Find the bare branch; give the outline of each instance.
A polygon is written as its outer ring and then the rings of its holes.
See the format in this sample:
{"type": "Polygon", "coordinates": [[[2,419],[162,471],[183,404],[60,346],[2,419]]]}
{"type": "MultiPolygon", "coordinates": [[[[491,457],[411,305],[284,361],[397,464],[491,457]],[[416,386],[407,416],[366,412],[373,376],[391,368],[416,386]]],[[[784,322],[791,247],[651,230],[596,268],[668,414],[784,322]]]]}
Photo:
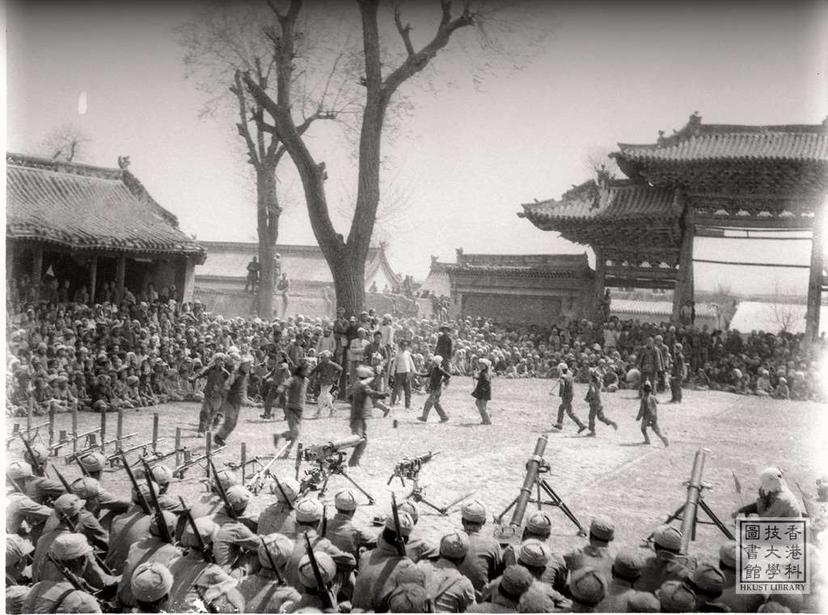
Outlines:
{"type": "Polygon", "coordinates": [[[397,30],[402,39],[409,57],[414,55],[415,51],[412,43],[410,34],[411,30],[411,25],[409,24],[403,25],[401,18],[401,12],[398,4],[394,9],[394,19],[397,30]]]}
{"type": "Polygon", "coordinates": [[[248,117],[247,103],[241,79],[241,71],[237,70],[234,75],[234,85],[229,89],[237,98],[240,120],[237,124],[237,128],[240,135],[244,138],[248,151],[250,162],[253,166],[257,168],[261,162],[257,153],[257,149],[249,130],[247,115],[248,117]]]}

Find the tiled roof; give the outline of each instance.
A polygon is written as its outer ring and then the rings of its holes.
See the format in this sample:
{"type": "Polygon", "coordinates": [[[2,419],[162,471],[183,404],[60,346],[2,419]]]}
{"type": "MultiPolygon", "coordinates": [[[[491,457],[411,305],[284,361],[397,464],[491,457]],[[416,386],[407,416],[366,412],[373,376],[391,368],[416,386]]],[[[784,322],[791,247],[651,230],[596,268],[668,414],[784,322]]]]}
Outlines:
{"type": "Polygon", "coordinates": [[[656,143],[640,145],[618,143],[620,152],[611,155],[616,158],[631,161],[700,162],[723,160],[735,161],[742,160],[794,161],[828,162],[828,132],[825,125],[775,125],[759,126],[702,124],[699,116],[694,114],[686,126],[669,137],[660,136],[656,143]]]}
{"type": "Polygon", "coordinates": [[[612,180],[601,188],[593,179],[565,192],[560,200],[553,199],[522,205],[524,211],[519,216],[528,218],[535,223],[547,221],[573,222],[586,221],[604,221],[613,222],[629,219],[678,218],[681,214],[681,206],[676,201],[674,190],[654,188],[642,183],[634,183],[628,180],[612,180]]]}
{"type": "Polygon", "coordinates": [[[13,154],[7,154],[7,237],[55,243],[74,249],[101,249],[119,252],[148,253],[203,254],[203,248],[179,229],[177,218],[153,200],[138,180],[126,170],[95,167],[74,163],[58,162],[13,154]]]}
{"type": "Polygon", "coordinates": [[[538,254],[534,255],[490,254],[465,254],[458,250],[458,262],[454,264],[447,264],[446,269],[449,273],[462,274],[502,274],[525,277],[572,278],[589,276],[591,272],[586,254],[538,254]]]}

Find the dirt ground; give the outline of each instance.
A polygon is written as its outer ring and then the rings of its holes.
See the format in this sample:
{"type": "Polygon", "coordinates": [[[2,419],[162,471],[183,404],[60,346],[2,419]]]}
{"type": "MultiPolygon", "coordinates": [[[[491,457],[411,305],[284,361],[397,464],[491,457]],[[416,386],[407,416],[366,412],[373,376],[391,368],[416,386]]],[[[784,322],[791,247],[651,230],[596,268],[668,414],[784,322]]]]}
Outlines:
{"type": "MultiPolygon", "coordinates": [[[[810,495],[816,478],[827,471],[824,462],[826,423],[825,405],[778,401],[730,394],[689,390],[681,405],[661,404],[660,421],[672,444],[667,450],[653,437],[653,446],[644,446],[635,417],[639,404],[631,390],[604,395],[605,413],[620,424],[617,432],[599,422],[598,438],[577,437],[575,425],[569,421],[561,433],[550,432],[545,457],[551,470],[543,476],[586,527],[593,515],[604,514],[616,521],[616,544],[636,545],[684,501],[694,454],[701,447],[709,449],[704,474],[706,502],[730,525],[730,514],[740,503],[731,472],[741,479],[745,504],[755,496],[759,471],[770,464],[782,467],[793,489],[797,480],[810,495]]],[[[392,488],[400,499],[410,491],[410,482],[386,484],[398,459],[434,451],[440,452],[421,472],[425,496],[441,506],[470,491],[496,516],[517,496],[524,477],[524,466],[541,434],[551,426],[558,399],[549,395],[553,380],[498,380],[493,381],[492,426],[481,426],[471,396],[471,378],[454,378],[442,397],[451,420],[441,425],[433,412],[427,425],[415,420],[426,397],[415,395],[411,412],[398,407],[384,420],[378,410],[369,425],[369,444],[362,466],[350,475],[376,498],[376,505],[362,507],[359,514],[365,521],[389,511],[392,488]]],[[[124,413],[124,433],[140,432],[131,442],[150,440],[153,412],[160,414],[161,452],[172,452],[175,427],[182,427],[185,446],[195,450],[205,446],[196,436],[197,404],[178,403],[124,413]]],[[[216,465],[239,461],[241,441],[247,444],[248,457],[272,455],[272,433],[286,428],[284,421],[262,421],[259,408],[246,407],[226,448],[216,456],[216,465]]],[[[302,442],[317,445],[349,435],[347,406],[340,405],[336,417],[305,421],[302,442]]],[[[459,513],[456,505],[445,518],[421,506],[420,529],[436,541],[448,529],[459,526],[459,513]]],[[[581,543],[573,525],[558,510],[552,510],[554,543],[563,552],[581,543]]],[[[714,526],[700,526],[693,552],[704,557],[714,557],[722,538],[714,526]]],[[[193,498],[204,488],[199,481],[205,470],[192,467],[170,492],[193,498]]],[[[104,485],[115,494],[128,494],[128,480],[123,469],[106,472],[104,485]]],[[[63,456],[72,450],[65,448],[53,463],[70,479],[80,475],[76,465],[66,465],[63,456]]],[[[586,420],[585,388],[576,384],[576,412],[586,420]]],[[[349,485],[343,477],[334,476],[324,500],[330,503],[338,489],[349,485]]],[[[99,426],[99,416],[81,413],[80,432],[99,426]]],[[[294,459],[276,462],[278,475],[294,475],[294,459]]],[[[56,429],[70,429],[70,415],[58,415],[56,429]]],[[[108,415],[107,438],[114,438],[116,414],[108,415]]],[[[254,506],[260,510],[271,498],[262,495],[254,506]]],[[[8,451],[12,458],[19,453],[19,442],[8,451]]],[[[312,415],[317,406],[308,405],[305,414],[312,415]]],[[[172,468],[174,457],[163,462],[172,468]]]]}

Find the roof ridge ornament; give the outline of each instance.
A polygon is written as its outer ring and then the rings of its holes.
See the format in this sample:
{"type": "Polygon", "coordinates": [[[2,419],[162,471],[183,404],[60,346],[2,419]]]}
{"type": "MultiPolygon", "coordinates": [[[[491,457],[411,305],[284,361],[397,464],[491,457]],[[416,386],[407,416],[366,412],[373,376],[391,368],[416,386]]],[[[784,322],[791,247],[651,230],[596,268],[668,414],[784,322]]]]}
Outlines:
{"type": "Polygon", "coordinates": [[[118,156],[117,162],[120,169],[127,170],[131,163],[130,156],[118,156]]]}

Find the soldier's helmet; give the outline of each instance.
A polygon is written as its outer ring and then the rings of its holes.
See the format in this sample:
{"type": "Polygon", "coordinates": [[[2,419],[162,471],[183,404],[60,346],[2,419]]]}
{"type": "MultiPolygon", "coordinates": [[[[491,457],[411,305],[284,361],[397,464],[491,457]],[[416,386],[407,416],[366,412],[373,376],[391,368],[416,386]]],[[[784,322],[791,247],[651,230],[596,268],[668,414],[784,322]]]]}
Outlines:
{"type": "MultiPolygon", "coordinates": [[[[326,552],[313,552],[321,575],[323,583],[330,583],[336,573],[336,566],[333,560],[326,552]]],[[[303,586],[309,588],[317,588],[317,583],[309,557],[307,554],[300,560],[298,569],[299,575],[299,579],[303,586]]]]}
{"type": "Polygon", "coordinates": [[[135,599],[141,602],[151,603],[159,600],[168,594],[173,585],[173,576],[167,567],[160,563],[154,562],[145,562],[137,567],[134,572],[131,581],[131,588],[135,599]]]}

